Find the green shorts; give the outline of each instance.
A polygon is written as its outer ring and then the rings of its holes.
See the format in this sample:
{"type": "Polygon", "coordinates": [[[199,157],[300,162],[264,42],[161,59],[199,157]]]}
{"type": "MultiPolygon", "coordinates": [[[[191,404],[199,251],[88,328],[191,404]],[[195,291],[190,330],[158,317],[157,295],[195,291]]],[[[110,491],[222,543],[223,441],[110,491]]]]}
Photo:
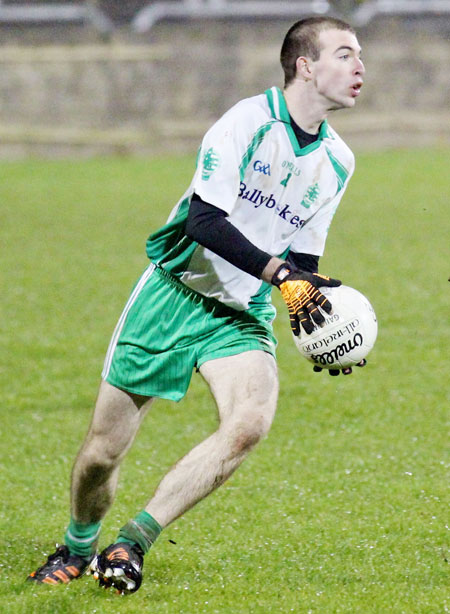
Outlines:
{"type": "Polygon", "coordinates": [[[102,374],[103,379],[116,387],[139,395],[152,396],[178,401],[187,393],[194,367],[198,369],[205,361],[253,350],[262,350],[275,356],[276,340],[273,333],[272,324],[276,311],[271,303],[252,305],[248,311],[238,311],[192,290],[164,270],[151,264],[146,270],[136,285],[117,324],[108,349],[102,374]]]}

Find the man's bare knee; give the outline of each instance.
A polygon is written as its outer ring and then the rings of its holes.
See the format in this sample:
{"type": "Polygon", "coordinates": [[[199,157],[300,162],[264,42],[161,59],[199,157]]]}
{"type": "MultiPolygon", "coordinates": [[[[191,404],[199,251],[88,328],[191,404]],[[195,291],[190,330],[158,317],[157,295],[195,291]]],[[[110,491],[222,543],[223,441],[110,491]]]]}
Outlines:
{"type": "Polygon", "coordinates": [[[229,432],[229,437],[231,444],[232,453],[238,455],[249,451],[262,439],[269,433],[275,408],[272,411],[256,412],[244,412],[240,414],[238,420],[233,420],[225,426],[229,432]]]}
{"type": "Polygon", "coordinates": [[[238,456],[249,451],[260,441],[263,436],[263,432],[256,428],[251,428],[249,424],[242,427],[238,427],[231,437],[232,443],[231,450],[233,456],[238,456]]]}
{"type": "Polygon", "coordinates": [[[130,394],[111,386],[106,382],[102,382],[93,417],[84,443],[78,457],[87,464],[95,463],[102,464],[106,467],[114,466],[120,462],[130,447],[141,423],[153,399],[130,394]]]}
{"type": "Polygon", "coordinates": [[[96,483],[101,483],[110,476],[120,464],[123,455],[119,454],[117,450],[100,438],[93,437],[89,437],[81,449],[76,459],[73,471],[73,475],[82,480],[91,484],[96,483]]]}

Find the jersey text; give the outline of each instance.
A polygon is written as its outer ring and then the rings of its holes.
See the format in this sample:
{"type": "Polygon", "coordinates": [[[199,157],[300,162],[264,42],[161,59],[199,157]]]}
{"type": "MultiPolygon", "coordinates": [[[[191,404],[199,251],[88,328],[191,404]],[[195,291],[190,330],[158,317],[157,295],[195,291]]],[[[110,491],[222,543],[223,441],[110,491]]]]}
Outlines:
{"type": "Polygon", "coordinates": [[[261,190],[254,188],[247,189],[247,185],[243,182],[241,182],[239,196],[243,200],[247,200],[253,204],[255,209],[262,206],[268,209],[273,209],[276,214],[284,220],[297,228],[301,228],[306,222],[306,220],[302,219],[291,210],[289,204],[285,204],[277,203],[272,192],[270,195],[264,195],[261,190]]]}

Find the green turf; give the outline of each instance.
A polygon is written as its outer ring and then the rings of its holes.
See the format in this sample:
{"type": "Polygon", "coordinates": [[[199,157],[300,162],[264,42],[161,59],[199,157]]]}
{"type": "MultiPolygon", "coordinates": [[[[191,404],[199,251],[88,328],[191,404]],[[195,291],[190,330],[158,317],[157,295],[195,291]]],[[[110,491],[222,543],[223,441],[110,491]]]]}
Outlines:
{"type": "MultiPolygon", "coordinates": [[[[449,612],[449,424],[448,349],[450,345],[448,301],[448,209],[450,150],[397,152],[358,155],[357,170],[332,227],[321,269],[368,294],[379,316],[379,338],[366,368],[347,378],[316,374],[294,349],[285,312],[277,296],[281,392],[278,412],[271,432],[228,483],[165,531],[146,560],[144,583],[138,594],[125,598],[101,591],[87,578],[57,589],[24,584],[25,577],[60,542],[68,520],[68,486],[72,461],[88,425],[104,355],[112,329],[134,281],[146,264],[144,245],[147,234],[161,224],[189,181],[194,158],[31,161],[0,164],[1,342],[2,435],[0,441],[0,610],[16,614],[95,613],[258,613],[429,614],[449,612]]],[[[107,545],[122,524],[143,507],[156,484],[170,465],[215,428],[215,414],[208,391],[198,375],[182,403],[159,402],[148,417],[123,467],[116,502],[105,520],[101,546],[107,545]]]]}

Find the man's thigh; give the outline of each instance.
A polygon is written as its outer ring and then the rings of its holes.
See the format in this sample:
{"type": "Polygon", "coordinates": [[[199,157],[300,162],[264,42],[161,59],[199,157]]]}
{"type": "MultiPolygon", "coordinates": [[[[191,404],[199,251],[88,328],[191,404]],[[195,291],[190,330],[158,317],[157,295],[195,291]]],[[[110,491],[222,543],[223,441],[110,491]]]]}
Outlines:
{"type": "Polygon", "coordinates": [[[218,406],[220,420],[226,420],[237,414],[242,414],[250,415],[254,413],[264,414],[267,420],[271,422],[276,409],[279,388],[276,362],[272,354],[259,350],[251,350],[237,354],[207,361],[200,368],[200,372],[209,386],[218,406]]]}
{"type": "Polygon", "coordinates": [[[152,400],[144,397],[137,397],[115,387],[102,380],[86,441],[102,449],[102,453],[114,456],[119,455],[128,448],[135,436],[144,417],[148,410],[152,400]]]}

